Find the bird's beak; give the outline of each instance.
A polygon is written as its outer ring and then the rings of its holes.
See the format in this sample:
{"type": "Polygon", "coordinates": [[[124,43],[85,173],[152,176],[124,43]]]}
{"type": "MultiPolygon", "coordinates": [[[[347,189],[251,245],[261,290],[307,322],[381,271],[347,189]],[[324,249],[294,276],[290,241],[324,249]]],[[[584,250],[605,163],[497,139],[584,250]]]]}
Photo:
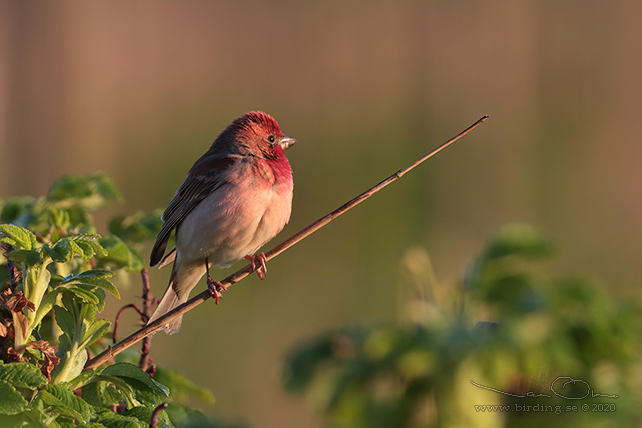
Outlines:
{"type": "Polygon", "coordinates": [[[280,139],[279,144],[283,150],[287,150],[290,147],[296,143],[296,141],[294,138],[287,135],[285,135],[280,139]]]}

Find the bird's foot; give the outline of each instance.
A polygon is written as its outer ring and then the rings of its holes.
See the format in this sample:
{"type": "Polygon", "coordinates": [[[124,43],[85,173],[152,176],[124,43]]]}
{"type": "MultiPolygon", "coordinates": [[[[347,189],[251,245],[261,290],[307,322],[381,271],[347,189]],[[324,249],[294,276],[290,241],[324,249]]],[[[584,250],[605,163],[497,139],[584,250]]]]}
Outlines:
{"type": "Polygon", "coordinates": [[[218,281],[214,281],[211,277],[209,271],[209,264],[206,258],[206,274],[208,290],[213,298],[215,299],[215,304],[219,305],[219,300],[223,297],[220,291],[227,291],[227,287],[222,283],[218,281]]]}
{"type": "Polygon", "coordinates": [[[251,261],[253,270],[261,280],[265,279],[267,273],[267,269],[266,264],[267,260],[265,254],[262,252],[257,255],[253,256],[247,255],[244,258],[251,261]]]}
{"type": "Polygon", "coordinates": [[[208,286],[208,290],[213,298],[215,299],[215,304],[219,305],[219,300],[223,297],[221,293],[221,291],[227,291],[227,289],[221,282],[217,281],[211,281],[211,283],[208,277],[207,286],[208,286]]]}

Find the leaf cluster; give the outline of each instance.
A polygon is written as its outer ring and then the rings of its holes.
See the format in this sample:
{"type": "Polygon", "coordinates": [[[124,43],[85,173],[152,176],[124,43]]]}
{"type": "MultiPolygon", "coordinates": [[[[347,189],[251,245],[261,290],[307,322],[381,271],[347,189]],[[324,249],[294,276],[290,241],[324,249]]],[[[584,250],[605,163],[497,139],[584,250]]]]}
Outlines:
{"type": "MultiPolygon", "coordinates": [[[[638,425],[641,420],[638,405],[640,358],[640,328],[642,319],[639,305],[632,301],[620,302],[612,299],[597,282],[583,278],[559,277],[545,273],[543,261],[552,254],[553,245],[546,236],[526,225],[508,225],[499,230],[469,267],[452,302],[437,308],[431,302],[438,290],[427,290],[408,304],[411,308],[422,307],[431,314],[420,321],[400,324],[354,327],[328,332],[301,345],[289,355],[284,372],[284,384],[290,392],[308,394],[321,412],[328,415],[331,426],[342,427],[515,426],[602,426],[607,422],[620,426],[638,425]],[[616,403],[618,412],[608,414],[576,411],[558,414],[553,411],[492,413],[482,414],[474,406],[487,404],[561,406],[616,403]],[[568,397],[582,397],[581,401],[561,397],[550,392],[556,378],[563,376],[578,380],[557,391],[568,397]],[[616,394],[620,399],[586,396],[588,384],[593,392],[616,394]],[[501,393],[475,386],[472,382],[505,392],[501,393]],[[532,397],[542,393],[551,397],[532,397]]],[[[426,276],[433,275],[430,266],[423,266],[426,276]]]]}
{"type": "Polygon", "coordinates": [[[67,176],[54,183],[47,196],[39,198],[23,197],[0,201],[0,242],[2,249],[0,272],[0,427],[34,426],[71,427],[145,427],[150,425],[155,409],[163,403],[169,403],[169,407],[155,414],[156,426],[226,426],[212,423],[200,412],[187,405],[193,395],[210,402],[214,400],[209,390],[201,388],[174,371],[157,368],[158,380],[131,362],[119,361],[97,370],[83,371],[90,350],[95,351],[105,346],[103,337],[111,329],[111,322],[100,317],[108,295],[120,299],[119,290],[112,281],[116,274],[140,271],[144,265],[139,251],[146,242],[154,238],[160,228],[160,210],[148,215],[141,213],[113,218],[109,224],[109,233],[100,236],[93,222],[92,213],[122,199],[112,181],[102,173],[82,176],[67,176]]]}

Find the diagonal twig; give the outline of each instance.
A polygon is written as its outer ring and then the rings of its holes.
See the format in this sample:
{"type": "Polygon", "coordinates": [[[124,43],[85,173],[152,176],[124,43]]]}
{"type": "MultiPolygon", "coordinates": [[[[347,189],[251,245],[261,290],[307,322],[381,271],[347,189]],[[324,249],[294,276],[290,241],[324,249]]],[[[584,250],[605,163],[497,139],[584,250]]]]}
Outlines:
{"type": "MultiPolygon", "coordinates": [[[[273,258],[333,220],[388,185],[467,134],[486,120],[489,115],[485,115],[467,128],[417,160],[407,167],[398,171],[387,178],[308,226],[284,241],[265,254],[266,261],[273,258]]],[[[114,356],[143,338],[155,332],[173,320],[192,309],[211,297],[210,290],[206,290],[156,320],[152,323],[140,329],[118,343],[110,347],[86,363],[85,369],[96,368],[114,356]]],[[[227,287],[243,279],[253,271],[251,263],[220,281],[223,285],[227,287]]]]}

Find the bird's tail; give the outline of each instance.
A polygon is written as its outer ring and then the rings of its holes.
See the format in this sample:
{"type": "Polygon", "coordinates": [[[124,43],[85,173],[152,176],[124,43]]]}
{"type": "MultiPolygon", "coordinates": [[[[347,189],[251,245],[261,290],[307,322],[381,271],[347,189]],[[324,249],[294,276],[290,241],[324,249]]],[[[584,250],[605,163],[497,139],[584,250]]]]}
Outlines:
{"type": "MultiPolygon", "coordinates": [[[[182,270],[180,262],[175,262],[170,279],[169,284],[160,302],[148,322],[149,324],[185,302],[188,300],[190,292],[198,282],[204,273],[204,269],[193,269],[182,270]]],[[[182,315],[163,327],[167,334],[173,334],[179,331],[182,323],[182,315]]]]}

